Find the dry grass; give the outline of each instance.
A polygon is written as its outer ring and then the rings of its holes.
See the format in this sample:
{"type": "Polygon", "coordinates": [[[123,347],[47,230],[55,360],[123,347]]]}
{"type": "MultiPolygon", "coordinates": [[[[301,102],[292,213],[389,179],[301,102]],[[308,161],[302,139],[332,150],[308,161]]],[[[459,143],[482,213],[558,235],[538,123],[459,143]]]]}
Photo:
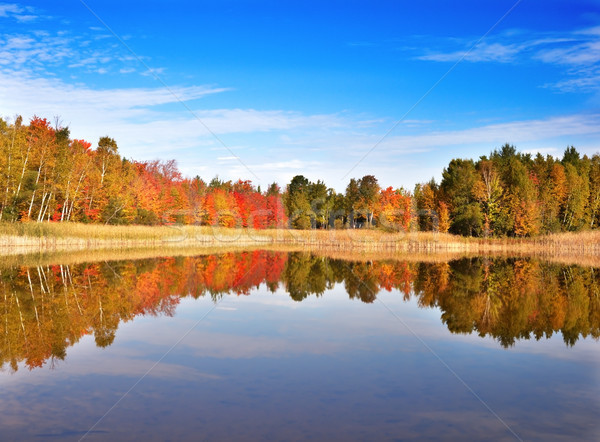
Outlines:
{"type": "Polygon", "coordinates": [[[141,249],[153,250],[164,255],[174,255],[181,251],[257,249],[280,249],[313,251],[325,254],[356,256],[365,255],[420,255],[439,254],[445,256],[456,256],[491,254],[529,256],[547,258],[587,259],[595,262],[600,256],[600,231],[558,234],[528,239],[503,238],[499,239],[466,238],[459,236],[429,232],[388,233],[377,230],[319,230],[301,231],[284,229],[264,230],[217,228],[205,226],[162,227],[93,225],[73,223],[32,223],[0,223],[0,255],[4,256],[31,253],[91,251],[109,250],[114,254],[116,250],[141,249]]]}
{"type": "Polygon", "coordinates": [[[114,249],[105,248],[101,249],[17,254],[3,256],[0,260],[0,268],[20,266],[72,265],[85,263],[170,257],[181,257],[198,256],[236,252],[247,252],[255,250],[265,250],[283,252],[309,252],[332,259],[336,259],[348,261],[375,261],[379,260],[436,263],[440,263],[467,257],[532,258],[564,265],[576,265],[600,268],[600,256],[553,255],[536,255],[521,253],[472,253],[456,251],[450,252],[439,251],[434,253],[416,252],[409,253],[392,251],[369,251],[357,249],[350,251],[303,247],[296,245],[274,244],[266,247],[260,245],[222,246],[165,248],[161,247],[138,247],[114,249]]]}
{"type": "MultiPolygon", "coordinates": [[[[59,251],[40,253],[33,253],[6,255],[0,259],[0,268],[6,267],[25,266],[70,265],[85,263],[146,259],[170,257],[183,257],[200,256],[233,252],[243,252],[257,250],[264,250],[264,248],[255,246],[238,246],[225,248],[219,247],[193,248],[185,247],[173,249],[166,249],[162,247],[138,247],[115,249],[103,249],[68,251],[59,251]]],[[[295,251],[294,247],[277,245],[269,248],[269,250],[285,252],[295,251]]]]}

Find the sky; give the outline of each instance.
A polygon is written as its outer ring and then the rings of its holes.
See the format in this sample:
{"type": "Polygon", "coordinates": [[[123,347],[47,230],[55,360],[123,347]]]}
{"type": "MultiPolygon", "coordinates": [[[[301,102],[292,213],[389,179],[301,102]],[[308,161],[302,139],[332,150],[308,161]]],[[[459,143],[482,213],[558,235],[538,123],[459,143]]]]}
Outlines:
{"type": "Polygon", "coordinates": [[[96,144],[101,135],[116,138],[121,156],[138,160],[175,159],[185,176],[200,176],[207,181],[217,175],[224,180],[248,179],[264,188],[274,180],[283,186],[299,173],[314,181],[320,179],[342,192],[350,179],[375,174],[381,186],[412,188],[417,183],[439,178],[451,158],[478,158],[509,142],[521,151],[559,156],[569,144],[590,156],[600,150],[600,1],[373,1],[244,1],[66,0],[57,2],[0,3],[0,116],[12,122],[18,113],[27,120],[35,115],[53,120],[57,115],[73,136],[96,144]]]}

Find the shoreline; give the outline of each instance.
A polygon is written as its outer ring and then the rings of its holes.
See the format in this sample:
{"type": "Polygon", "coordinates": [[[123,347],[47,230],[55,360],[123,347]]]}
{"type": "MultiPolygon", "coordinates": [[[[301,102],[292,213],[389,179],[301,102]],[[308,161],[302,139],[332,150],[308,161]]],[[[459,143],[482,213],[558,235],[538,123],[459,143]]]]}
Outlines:
{"type": "Polygon", "coordinates": [[[508,238],[476,238],[428,232],[390,233],[374,230],[295,230],[283,229],[261,230],[223,228],[203,226],[164,226],[156,227],[134,226],[106,226],[59,223],[24,223],[20,224],[0,224],[0,256],[5,261],[10,257],[52,255],[66,257],[70,254],[86,255],[89,260],[94,260],[92,254],[98,254],[107,259],[111,256],[117,257],[130,255],[153,257],[256,250],[293,251],[309,252],[346,259],[395,259],[448,260],[468,256],[530,257],[544,260],[595,266],[600,266],[600,231],[557,234],[524,239],[508,238]]]}
{"type": "Polygon", "coordinates": [[[392,261],[438,263],[444,263],[465,258],[508,259],[530,259],[562,265],[600,268],[600,257],[589,257],[538,255],[518,253],[469,253],[461,252],[445,253],[441,252],[427,253],[403,253],[358,251],[351,253],[344,251],[334,251],[330,249],[305,248],[294,246],[277,245],[269,247],[254,246],[210,247],[199,248],[195,247],[184,247],[168,249],[156,247],[137,247],[117,249],[102,249],[15,254],[2,256],[0,260],[0,269],[9,267],[22,266],[74,265],[86,263],[167,258],[188,257],[237,253],[251,253],[257,251],[267,251],[285,253],[301,252],[314,254],[326,258],[353,262],[376,261],[392,261]]]}

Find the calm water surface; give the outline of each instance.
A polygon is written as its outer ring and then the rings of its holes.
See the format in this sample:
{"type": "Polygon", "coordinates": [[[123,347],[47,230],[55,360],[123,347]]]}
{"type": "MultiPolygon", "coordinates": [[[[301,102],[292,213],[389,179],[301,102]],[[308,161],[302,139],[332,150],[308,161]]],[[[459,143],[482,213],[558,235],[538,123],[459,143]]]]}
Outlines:
{"type": "Polygon", "coordinates": [[[32,267],[0,267],[0,364],[0,439],[5,440],[227,440],[416,440],[599,440],[600,403],[600,270],[551,264],[525,259],[466,259],[445,263],[420,263],[396,261],[348,262],[299,253],[252,252],[207,256],[32,267]]]}

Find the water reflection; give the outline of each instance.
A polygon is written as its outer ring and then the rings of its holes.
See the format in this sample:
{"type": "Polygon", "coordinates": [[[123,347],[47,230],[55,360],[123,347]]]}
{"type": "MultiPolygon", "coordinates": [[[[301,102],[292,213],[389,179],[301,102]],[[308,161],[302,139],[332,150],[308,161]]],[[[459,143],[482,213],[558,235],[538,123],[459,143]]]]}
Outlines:
{"type": "Polygon", "coordinates": [[[112,343],[120,323],[129,321],[139,315],[173,315],[181,298],[210,296],[215,302],[229,292],[247,296],[252,289],[264,283],[271,292],[283,287],[294,301],[301,301],[312,295],[320,296],[337,284],[343,285],[350,298],[372,304],[380,291],[398,290],[407,301],[415,297],[420,308],[440,308],[443,322],[452,333],[474,333],[495,338],[502,346],[512,346],[517,339],[544,338],[560,332],[567,345],[574,345],[580,337],[600,337],[600,273],[597,269],[554,264],[528,259],[473,258],[439,263],[392,261],[374,261],[362,262],[339,260],[309,254],[255,251],[195,257],[183,257],[36,267],[13,267],[0,269],[0,319],[5,337],[0,344],[0,364],[16,372],[21,362],[30,369],[65,358],[67,348],[88,334],[93,334],[97,345],[104,348],[112,343]]]}

